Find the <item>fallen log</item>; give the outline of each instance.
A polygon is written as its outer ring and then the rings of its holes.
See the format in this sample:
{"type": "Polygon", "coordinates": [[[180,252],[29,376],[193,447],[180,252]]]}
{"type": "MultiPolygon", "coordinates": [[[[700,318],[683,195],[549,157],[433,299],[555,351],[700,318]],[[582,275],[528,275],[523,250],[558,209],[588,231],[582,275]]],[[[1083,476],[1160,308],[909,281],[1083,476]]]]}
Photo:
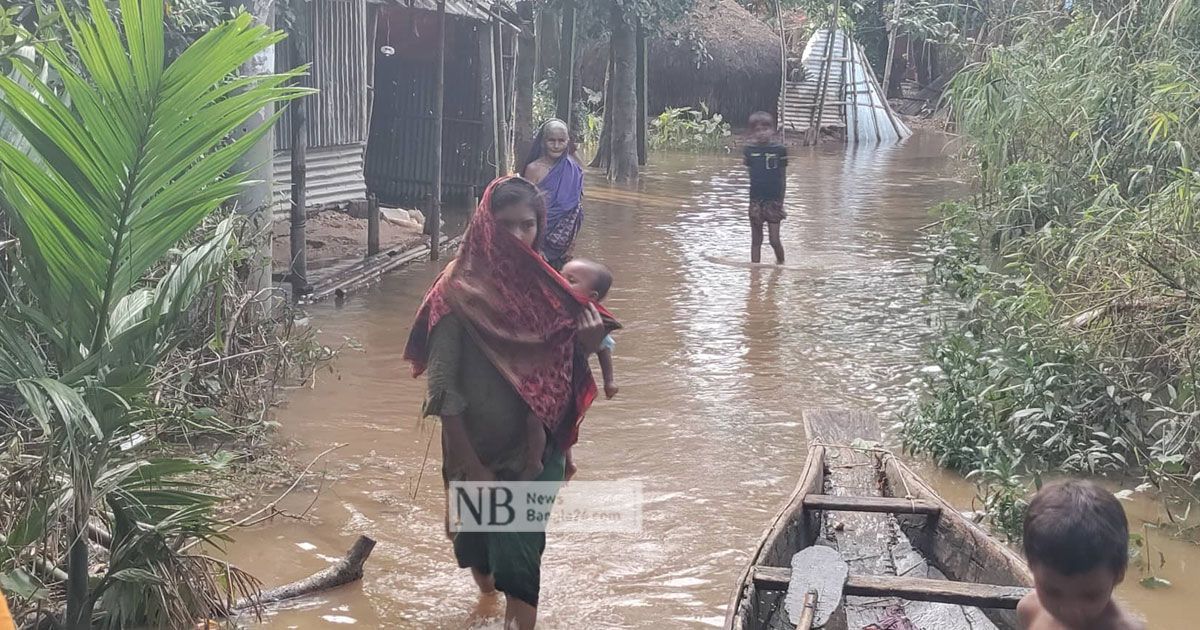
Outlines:
{"type": "Polygon", "coordinates": [[[363,575],[363,566],[377,543],[367,536],[360,536],[342,560],[335,564],[306,578],[274,588],[263,591],[256,596],[240,600],[234,605],[233,610],[240,610],[257,608],[267,604],[303,597],[338,587],[361,579],[363,575]]]}

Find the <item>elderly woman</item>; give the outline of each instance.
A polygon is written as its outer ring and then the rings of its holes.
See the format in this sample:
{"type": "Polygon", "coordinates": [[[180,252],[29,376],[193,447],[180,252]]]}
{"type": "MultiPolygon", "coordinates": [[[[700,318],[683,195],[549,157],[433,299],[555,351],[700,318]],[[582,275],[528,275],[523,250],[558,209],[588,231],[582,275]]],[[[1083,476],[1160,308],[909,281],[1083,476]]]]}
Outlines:
{"type": "MultiPolygon", "coordinates": [[[[413,363],[415,375],[428,372],[428,392],[423,414],[441,417],[445,481],[512,481],[526,479],[529,450],[542,449],[534,481],[562,483],[565,477],[565,454],[576,441],[579,421],[597,394],[586,356],[598,349],[607,329],[618,326],[608,315],[575,293],[535,250],[542,238],[545,217],[541,197],[534,185],[518,176],[492,182],[469,225],[457,258],[447,266],[426,295],[413,326],[404,356],[413,363]],[[538,433],[531,437],[529,430],[531,420],[538,433]]],[[[481,592],[481,609],[501,593],[506,597],[506,628],[533,628],[540,589],[540,564],[545,545],[545,531],[452,532],[455,557],[460,567],[470,569],[481,592]]]]}
{"type": "Polygon", "coordinates": [[[576,149],[566,123],[558,119],[551,119],[542,125],[536,136],[524,165],[520,170],[520,174],[536,185],[542,192],[547,205],[546,231],[542,240],[541,251],[548,262],[556,269],[561,269],[569,257],[576,237],[582,225],[583,170],[576,156],[576,149]]]}

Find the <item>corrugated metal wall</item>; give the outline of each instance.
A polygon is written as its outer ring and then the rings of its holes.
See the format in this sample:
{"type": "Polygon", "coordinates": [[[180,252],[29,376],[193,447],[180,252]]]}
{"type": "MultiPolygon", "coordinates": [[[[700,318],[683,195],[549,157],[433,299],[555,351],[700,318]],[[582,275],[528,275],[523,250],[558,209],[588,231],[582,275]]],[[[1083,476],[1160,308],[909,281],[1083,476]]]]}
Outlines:
{"type": "MultiPolygon", "coordinates": [[[[364,151],[362,145],[343,145],[330,147],[310,147],[307,152],[307,203],[309,207],[332,206],[366,199],[367,191],[364,175],[364,151]]],[[[275,213],[289,211],[291,178],[290,152],[285,151],[276,153],[273,163],[274,205],[275,213]]]]}
{"type": "MultiPolygon", "coordinates": [[[[315,0],[306,4],[310,9],[312,67],[305,84],[320,89],[317,94],[307,97],[307,202],[310,208],[366,199],[364,152],[368,130],[367,111],[367,25],[365,0],[315,0]]],[[[290,144],[291,114],[286,110],[275,128],[274,187],[277,211],[287,211],[290,195],[290,144]]],[[[292,67],[290,48],[285,43],[276,48],[276,69],[283,70],[292,67]]]]}
{"type": "MultiPolygon", "coordinates": [[[[366,163],[366,177],[370,189],[383,203],[398,205],[418,203],[432,193],[435,78],[434,58],[436,26],[433,13],[394,7],[380,11],[377,46],[390,43],[397,51],[392,55],[375,54],[375,91],[366,163]]],[[[443,184],[446,198],[465,197],[471,186],[481,191],[489,179],[485,174],[484,160],[492,141],[483,121],[480,64],[481,39],[491,31],[486,24],[457,16],[448,20],[443,135],[443,184]]]]}

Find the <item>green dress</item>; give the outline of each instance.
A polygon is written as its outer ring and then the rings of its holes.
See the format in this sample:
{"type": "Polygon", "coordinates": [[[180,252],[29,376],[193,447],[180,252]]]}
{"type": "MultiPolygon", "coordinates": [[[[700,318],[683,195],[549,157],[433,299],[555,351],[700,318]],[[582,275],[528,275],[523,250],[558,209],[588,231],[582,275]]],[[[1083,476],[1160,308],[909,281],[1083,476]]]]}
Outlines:
{"type": "MultiPolygon", "coordinates": [[[[470,442],[481,461],[499,480],[514,480],[524,468],[527,441],[525,425],[530,409],[473,340],[463,321],[452,313],[441,318],[430,334],[428,370],[428,392],[423,411],[424,416],[462,416],[470,442]]],[[[460,568],[471,568],[493,576],[498,590],[537,607],[540,586],[540,565],[545,546],[545,532],[458,532],[453,535],[455,556],[460,568]]],[[[565,474],[565,459],[552,439],[548,439],[543,458],[543,471],[535,481],[563,482],[565,474]]],[[[464,479],[462,471],[452,469],[443,463],[444,482],[464,479]]]]}

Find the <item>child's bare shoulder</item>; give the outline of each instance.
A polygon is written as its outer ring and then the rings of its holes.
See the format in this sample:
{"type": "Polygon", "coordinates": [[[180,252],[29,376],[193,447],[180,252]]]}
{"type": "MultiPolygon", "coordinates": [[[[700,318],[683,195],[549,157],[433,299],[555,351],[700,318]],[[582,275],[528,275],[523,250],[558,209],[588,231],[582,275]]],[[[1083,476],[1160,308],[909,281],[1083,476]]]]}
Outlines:
{"type": "Polygon", "coordinates": [[[1017,608],[1018,619],[1021,628],[1030,628],[1039,615],[1042,609],[1040,602],[1035,591],[1032,590],[1019,601],[1017,608]]]}
{"type": "Polygon", "coordinates": [[[1118,612],[1117,618],[1114,622],[1113,626],[1114,630],[1147,630],[1147,625],[1144,620],[1128,611],[1125,607],[1118,604],[1117,608],[1118,612]]]}

